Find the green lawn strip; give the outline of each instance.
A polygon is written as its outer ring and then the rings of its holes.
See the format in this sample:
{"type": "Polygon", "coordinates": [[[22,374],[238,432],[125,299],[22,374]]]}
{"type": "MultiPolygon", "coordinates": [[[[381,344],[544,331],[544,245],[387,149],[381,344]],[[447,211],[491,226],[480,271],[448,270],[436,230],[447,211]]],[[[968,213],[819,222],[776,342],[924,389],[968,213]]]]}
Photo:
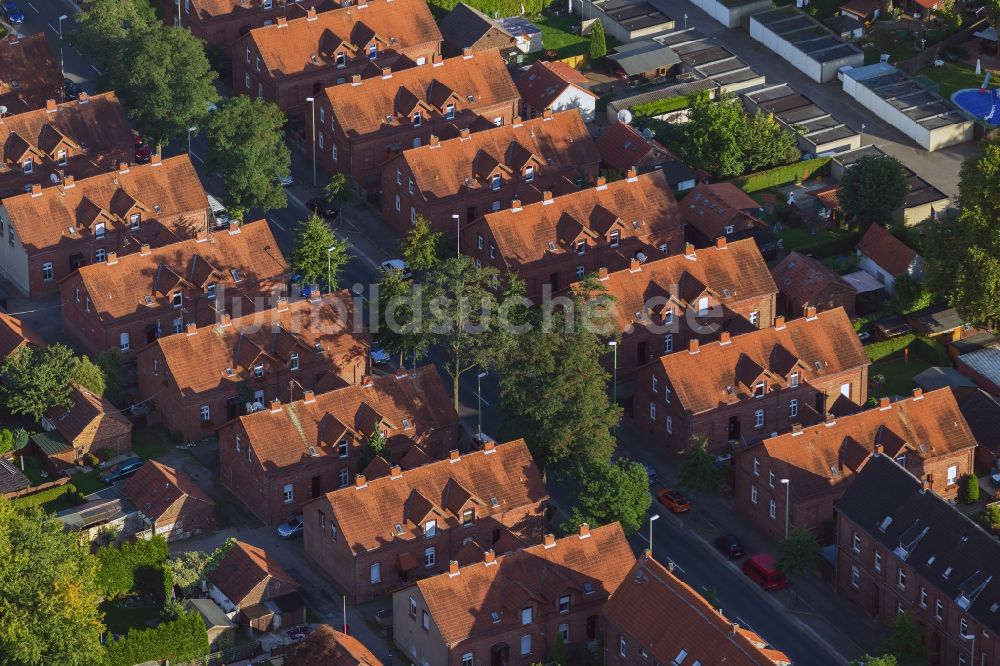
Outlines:
{"type": "Polygon", "coordinates": [[[100,480],[100,470],[93,470],[86,473],[76,474],[71,476],[71,482],[82,494],[87,495],[104,489],[108,487],[105,483],[100,480]]]}
{"type": "Polygon", "coordinates": [[[23,460],[23,472],[29,479],[33,485],[36,485],[53,480],[48,476],[42,476],[44,470],[42,461],[37,455],[26,455],[15,463],[15,467],[21,468],[21,460],[23,460]]]}
{"type": "Polygon", "coordinates": [[[874,397],[879,397],[893,395],[909,395],[913,387],[913,377],[923,371],[931,367],[928,363],[911,353],[908,360],[899,358],[874,364],[869,368],[869,377],[871,386],[870,395],[874,397]],[[879,376],[884,377],[884,382],[878,384],[874,379],[879,376]]]}
{"type": "MultiPolygon", "coordinates": [[[[928,67],[920,71],[919,75],[928,79],[938,85],[938,91],[941,96],[949,100],[953,93],[959,90],[969,88],[980,88],[986,73],[976,74],[973,67],[965,63],[948,63],[939,68],[928,67]]],[[[998,87],[997,81],[991,81],[990,87],[998,87]]]]}
{"type": "Polygon", "coordinates": [[[812,246],[820,243],[838,238],[844,233],[827,229],[818,231],[814,234],[808,229],[801,227],[799,228],[787,228],[781,231],[779,235],[783,242],[783,248],[788,252],[804,247],[812,246]]]}
{"type": "Polygon", "coordinates": [[[111,633],[118,635],[126,635],[132,626],[139,630],[149,629],[148,621],[158,618],[161,612],[162,607],[157,603],[150,601],[140,605],[124,605],[124,601],[106,601],[101,603],[99,607],[105,614],[104,624],[111,633]]]}

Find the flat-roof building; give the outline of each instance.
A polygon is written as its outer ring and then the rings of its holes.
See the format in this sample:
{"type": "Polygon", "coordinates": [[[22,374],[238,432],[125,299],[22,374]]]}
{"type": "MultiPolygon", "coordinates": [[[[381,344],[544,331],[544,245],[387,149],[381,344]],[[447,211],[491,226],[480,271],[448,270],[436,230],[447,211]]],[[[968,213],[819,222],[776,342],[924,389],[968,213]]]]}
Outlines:
{"type": "Polygon", "coordinates": [[[805,153],[816,155],[846,152],[859,148],[861,140],[859,133],[850,128],[842,121],[819,106],[810,98],[785,83],[760,90],[744,93],[745,104],[750,112],[759,111],[772,114],[788,130],[796,134],[799,148],[805,153]]]}
{"type": "Polygon", "coordinates": [[[824,83],[835,79],[839,69],[845,66],[861,67],[864,63],[864,53],[858,46],[846,42],[819,22],[792,6],[786,6],[761,12],[750,17],[750,36],[759,41],[817,82],[824,83]]]}

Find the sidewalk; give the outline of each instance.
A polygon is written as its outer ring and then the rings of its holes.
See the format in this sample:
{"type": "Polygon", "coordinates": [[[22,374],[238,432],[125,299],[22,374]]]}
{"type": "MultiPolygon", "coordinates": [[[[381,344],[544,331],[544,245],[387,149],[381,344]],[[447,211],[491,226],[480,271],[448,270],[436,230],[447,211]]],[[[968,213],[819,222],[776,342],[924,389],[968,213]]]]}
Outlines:
{"type": "MultiPolygon", "coordinates": [[[[773,595],[781,604],[789,616],[798,620],[834,648],[846,655],[875,654],[885,641],[884,631],[856,607],[838,595],[834,589],[816,575],[805,575],[796,580],[789,588],[773,595]]],[[[769,553],[776,556],[778,545],[739,512],[731,498],[727,496],[698,496],[690,513],[685,519],[685,527],[710,545],[715,536],[732,533],[741,540],[748,553],[769,553]]],[[[676,479],[679,457],[647,445],[647,437],[637,429],[631,421],[626,419],[620,425],[618,431],[619,449],[633,459],[653,465],[662,481],[671,482],[676,479]]]]}

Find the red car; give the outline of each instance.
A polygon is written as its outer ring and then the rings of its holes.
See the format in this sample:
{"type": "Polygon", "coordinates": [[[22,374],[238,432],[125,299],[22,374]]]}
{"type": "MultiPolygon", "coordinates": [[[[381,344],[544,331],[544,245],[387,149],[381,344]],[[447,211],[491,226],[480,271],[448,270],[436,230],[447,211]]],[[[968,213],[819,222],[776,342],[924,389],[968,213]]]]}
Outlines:
{"type": "Polygon", "coordinates": [[[774,558],[767,554],[758,554],[750,557],[743,564],[741,568],[742,572],[766,591],[777,591],[787,586],[788,580],[778,569],[774,558]]]}
{"type": "Polygon", "coordinates": [[[151,149],[144,138],[133,130],[134,144],[134,158],[137,164],[144,164],[150,161],[152,153],[151,149]]]}
{"type": "Polygon", "coordinates": [[[667,488],[657,492],[657,498],[663,505],[674,513],[681,513],[689,511],[691,507],[690,501],[679,491],[667,488]]]}

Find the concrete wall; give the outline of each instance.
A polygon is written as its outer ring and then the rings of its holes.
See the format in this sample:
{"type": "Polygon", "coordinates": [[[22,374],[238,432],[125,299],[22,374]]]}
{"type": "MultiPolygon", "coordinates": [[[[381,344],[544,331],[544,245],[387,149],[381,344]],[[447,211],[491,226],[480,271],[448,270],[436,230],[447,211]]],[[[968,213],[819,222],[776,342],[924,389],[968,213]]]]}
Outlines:
{"type": "Polygon", "coordinates": [[[750,17],[750,36],[765,45],[815,81],[821,83],[825,83],[835,80],[838,71],[842,66],[849,65],[859,67],[864,65],[864,54],[860,51],[843,57],[821,62],[816,60],[759,22],[754,17],[750,17]]]}
{"type": "Polygon", "coordinates": [[[754,0],[738,6],[730,7],[716,0],[690,0],[693,4],[703,10],[711,17],[729,28],[739,28],[741,23],[753,14],[770,9],[772,5],[770,0],[754,0]]]}
{"type": "Polygon", "coordinates": [[[675,29],[675,22],[671,19],[660,24],[632,31],[629,30],[607,15],[597,3],[591,0],[578,0],[573,6],[584,20],[600,19],[605,33],[612,36],[622,43],[626,43],[675,29]]]}

